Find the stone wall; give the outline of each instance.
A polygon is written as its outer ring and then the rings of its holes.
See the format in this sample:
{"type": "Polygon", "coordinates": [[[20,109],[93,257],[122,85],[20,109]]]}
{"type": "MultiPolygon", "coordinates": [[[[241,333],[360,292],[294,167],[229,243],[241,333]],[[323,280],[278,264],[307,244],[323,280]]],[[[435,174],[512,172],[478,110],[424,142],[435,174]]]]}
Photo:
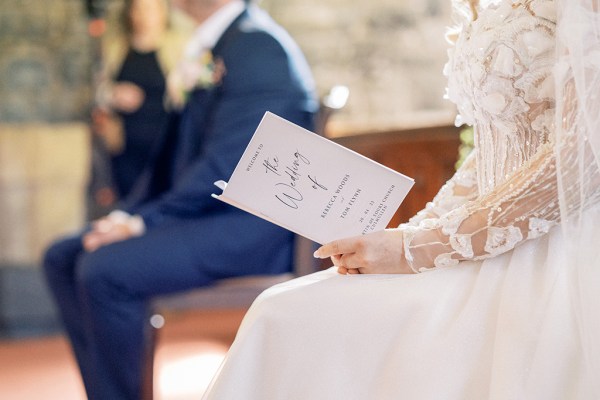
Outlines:
{"type": "Polygon", "coordinates": [[[0,7],[0,267],[38,266],[43,247],[55,236],[81,226],[84,216],[84,190],[89,162],[88,130],[84,121],[87,117],[91,94],[90,86],[91,48],[86,29],[87,25],[83,0],[2,0],[0,7]]]}
{"type": "Polygon", "coordinates": [[[91,55],[83,4],[82,0],[2,0],[0,7],[0,78],[0,122],[20,122],[41,121],[50,123],[67,121],[84,118],[89,107],[91,55]]]}
{"type": "Polygon", "coordinates": [[[84,218],[84,193],[83,188],[87,179],[87,166],[89,162],[86,129],[85,124],[69,123],[57,124],[0,124],[0,221],[0,265],[21,266],[37,265],[43,249],[55,235],[71,231],[80,227],[84,218]]]}
{"type": "Polygon", "coordinates": [[[382,130],[452,123],[454,116],[454,107],[442,98],[446,82],[441,70],[445,62],[448,45],[444,38],[445,29],[450,23],[450,0],[392,0],[364,1],[336,0],[263,0],[261,4],[268,9],[274,18],[290,31],[304,51],[312,67],[321,95],[336,84],[344,84],[350,88],[350,96],[347,107],[332,120],[332,136],[360,131],[382,130]]]}

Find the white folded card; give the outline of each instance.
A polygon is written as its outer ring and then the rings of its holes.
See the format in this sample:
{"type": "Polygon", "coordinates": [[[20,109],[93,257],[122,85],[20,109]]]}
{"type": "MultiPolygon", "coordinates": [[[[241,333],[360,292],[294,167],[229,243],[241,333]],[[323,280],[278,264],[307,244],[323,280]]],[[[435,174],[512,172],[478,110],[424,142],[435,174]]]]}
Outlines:
{"type": "Polygon", "coordinates": [[[223,190],[223,194],[212,196],[321,244],[337,239],[364,234],[385,229],[392,217],[414,183],[412,179],[325,138],[300,127],[267,111],[228,182],[219,181],[214,184],[223,190]]]}

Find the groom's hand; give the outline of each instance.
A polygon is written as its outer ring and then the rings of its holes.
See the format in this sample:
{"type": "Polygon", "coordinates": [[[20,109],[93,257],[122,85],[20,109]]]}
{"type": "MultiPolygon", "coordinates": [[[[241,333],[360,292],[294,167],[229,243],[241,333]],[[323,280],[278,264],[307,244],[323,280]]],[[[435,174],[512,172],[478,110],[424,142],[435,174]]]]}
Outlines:
{"type": "Polygon", "coordinates": [[[92,230],[83,236],[82,242],[85,250],[89,252],[94,251],[103,246],[120,241],[126,240],[135,236],[141,236],[144,232],[143,222],[140,217],[131,215],[118,211],[113,213],[92,223],[92,230]]]}

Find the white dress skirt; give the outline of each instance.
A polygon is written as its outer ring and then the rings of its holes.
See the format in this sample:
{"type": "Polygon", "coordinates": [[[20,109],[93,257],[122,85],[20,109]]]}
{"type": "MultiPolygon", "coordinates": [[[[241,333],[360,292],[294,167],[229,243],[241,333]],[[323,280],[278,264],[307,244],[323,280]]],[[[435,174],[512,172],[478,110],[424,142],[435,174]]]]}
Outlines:
{"type": "Polygon", "coordinates": [[[512,251],[484,261],[473,261],[416,275],[338,275],[334,268],[277,285],[264,292],[255,302],[247,314],[225,361],[204,398],[208,400],[227,399],[261,400],[470,399],[592,399],[584,391],[581,370],[583,362],[569,292],[572,288],[572,271],[565,259],[561,229],[556,227],[545,237],[524,243],[512,251]]]}

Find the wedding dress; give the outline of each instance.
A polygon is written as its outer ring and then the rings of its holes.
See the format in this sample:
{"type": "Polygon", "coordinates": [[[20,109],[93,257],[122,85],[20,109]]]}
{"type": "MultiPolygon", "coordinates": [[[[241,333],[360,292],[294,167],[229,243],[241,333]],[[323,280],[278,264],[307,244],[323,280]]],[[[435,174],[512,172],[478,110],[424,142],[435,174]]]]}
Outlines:
{"type": "Polygon", "coordinates": [[[448,98],[456,103],[460,114],[456,122],[474,125],[476,149],[426,208],[400,227],[404,237],[404,255],[417,275],[338,275],[334,268],[272,287],[254,301],[225,360],[204,399],[284,400],[355,399],[600,399],[597,331],[598,300],[591,307],[584,295],[597,299],[600,287],[597,224],[600,199],[597,137],[585,129],[597,126],[599,108],[590,108],[598,95],[580,96],[581,91],[599,90],[596,72],[600,69],[598,42],[591,42],[593,57],[588,58],[581,83],[575,75],[577,50],[564,44],[590,32],[557,27],[557,10],[571,12],[573,6],[598,26],[597,0],[568,1],[536,0],[495,0],[480,3],[477,19],[471,20],[468,9],[456,11],[464,16],[445,70],[448,76],[448,98]],[[593,117],[581,117],[590,110],[593,117]],[[581,272],[591,270],[590,278],[581,272]]]}

